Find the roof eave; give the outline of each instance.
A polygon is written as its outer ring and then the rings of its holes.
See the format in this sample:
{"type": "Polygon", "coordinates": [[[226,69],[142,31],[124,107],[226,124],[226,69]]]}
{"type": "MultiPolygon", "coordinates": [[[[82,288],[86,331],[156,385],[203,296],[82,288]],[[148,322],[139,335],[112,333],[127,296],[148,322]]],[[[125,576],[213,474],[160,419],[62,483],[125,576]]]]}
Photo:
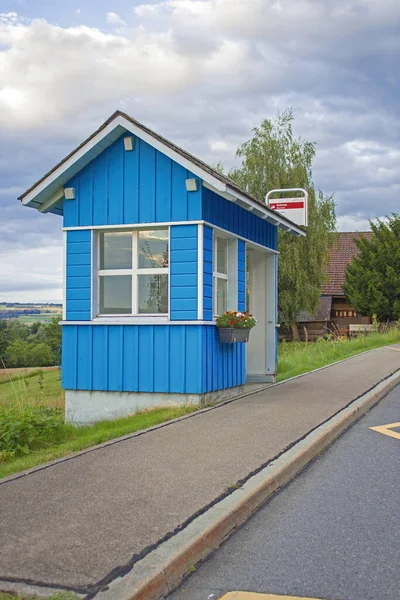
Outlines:
{"type": "Polygon", "coordinates": [[[201,179],[204,184],[230,200],[239,203],[248,210],[286,231],[298,236],[305,236],[306,232],[294,223],[241,190],[226,177],[220,174],[201,161],[120,111],[116,111],[108,120],[72,152],[18,198],[24,206],[34,202],[39,204],[38,211],[47,212],[58,202],[65,183],[85,166],[121,135],[124,130],[130,132],[160,151],[201,179]],[[41,202],[37,197],[41,194],[41,202]]]}
{"type": "Polygon", "coordinates": [[[265,205],[265,207],[259,202],[255,200],[231,186],[227,186],[227,193],[232,195],[240,201],[248,205],[248,210],[250,210],[257,215],[286,231],[298,236],[306,237],[306,232],[300,227],[291,221],[265,205]]]}

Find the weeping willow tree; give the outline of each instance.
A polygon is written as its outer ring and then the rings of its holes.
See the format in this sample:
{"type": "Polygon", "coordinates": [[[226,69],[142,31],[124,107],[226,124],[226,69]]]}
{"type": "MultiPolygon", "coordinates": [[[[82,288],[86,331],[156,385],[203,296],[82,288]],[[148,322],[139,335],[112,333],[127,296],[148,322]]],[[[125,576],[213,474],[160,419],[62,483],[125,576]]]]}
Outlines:
{"type": "Polygon", "coordinates": [[[253,137],[238,148],[237,157],[241,159],[241,165],[229,173],[230,177],[248,192],[263,202],[266,194],[271,189],[300,187],[308,190],[309,224],[306,229],[307,237],[295,237],[279,230],[279,257],[278,262],[279,284],[279,305],[282,322],[291,326],[294,339],[299,340],[297,324],[301,310],[315,314],[319,301],[321,287],[325,278],[325,272],[329,259],[329,252],[332,241],[331,233],[335,230],[336,220],[333,196],[326,196],[320,191],[316,192],[312,179],[312,165],[315,154],[315,143],[294,136],[292,127],[294,119],[293,113],[290,109],[282,113],[278,113],[273,119],[264,119],[260,126],[253,130],[253,137]]]}

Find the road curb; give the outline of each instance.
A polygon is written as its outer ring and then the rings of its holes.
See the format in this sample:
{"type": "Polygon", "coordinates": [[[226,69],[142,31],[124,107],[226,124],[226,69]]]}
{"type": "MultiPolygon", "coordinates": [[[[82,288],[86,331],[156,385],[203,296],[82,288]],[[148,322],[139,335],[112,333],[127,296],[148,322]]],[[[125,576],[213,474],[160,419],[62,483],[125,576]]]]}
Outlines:
{"type": "Polygon", "coordinates": [[[195,519],[184,529],[163,543],[135,564],[132,570],[123,576],[114,580],[94,595],[90,594],[86,597],[98,600],[159,600],[179,586],[185,576],[195,569],[195,565],[202,561],[222,543],[236,528],[242,524],[273,494],[280,488],[288,483],[341,434],[374,406],[396,386],[400,383],[400,370],[398,370],[319,426],[249,479],[240,487],[195,519]]]}

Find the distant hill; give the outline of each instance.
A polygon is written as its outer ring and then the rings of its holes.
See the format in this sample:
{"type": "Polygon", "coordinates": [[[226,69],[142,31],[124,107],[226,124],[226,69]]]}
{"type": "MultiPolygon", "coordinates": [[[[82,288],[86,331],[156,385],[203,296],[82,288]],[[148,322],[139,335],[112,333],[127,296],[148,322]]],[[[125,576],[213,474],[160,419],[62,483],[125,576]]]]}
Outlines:
{"type": "Polygon", "coordinates": [[[0,320],[9,319],[18,319],[27,324],[39,321],[47,322],[57,315],[61,315],[62,311],[62,305],[53,303],[29,303],[9,302],[0,303],[0,320]]]}

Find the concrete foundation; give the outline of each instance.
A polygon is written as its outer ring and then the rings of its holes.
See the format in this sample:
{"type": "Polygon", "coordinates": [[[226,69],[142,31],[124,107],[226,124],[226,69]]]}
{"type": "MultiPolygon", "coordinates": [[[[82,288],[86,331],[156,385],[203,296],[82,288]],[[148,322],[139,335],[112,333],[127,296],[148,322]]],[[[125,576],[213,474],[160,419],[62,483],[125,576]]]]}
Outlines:
{"type": "Polygon", "coordinates": [[[100,421],[131,415],[141,410],[164,406],[175,406],[187,404],[195,404],[202,407],[237,396],[244,392],[244,385],[202,394],[154,393],[94,391],[80,390],[65,390],[65,414],[66,422],[79,425],[85,425],[100,421]]]}
{"type": "Polygon", "coordinates": [[[246,379],[246,383],[271,383],[271,384],[276,382],[276,375],[274,374],[266,374],[264,375],[248,375],[246,379]]]}

